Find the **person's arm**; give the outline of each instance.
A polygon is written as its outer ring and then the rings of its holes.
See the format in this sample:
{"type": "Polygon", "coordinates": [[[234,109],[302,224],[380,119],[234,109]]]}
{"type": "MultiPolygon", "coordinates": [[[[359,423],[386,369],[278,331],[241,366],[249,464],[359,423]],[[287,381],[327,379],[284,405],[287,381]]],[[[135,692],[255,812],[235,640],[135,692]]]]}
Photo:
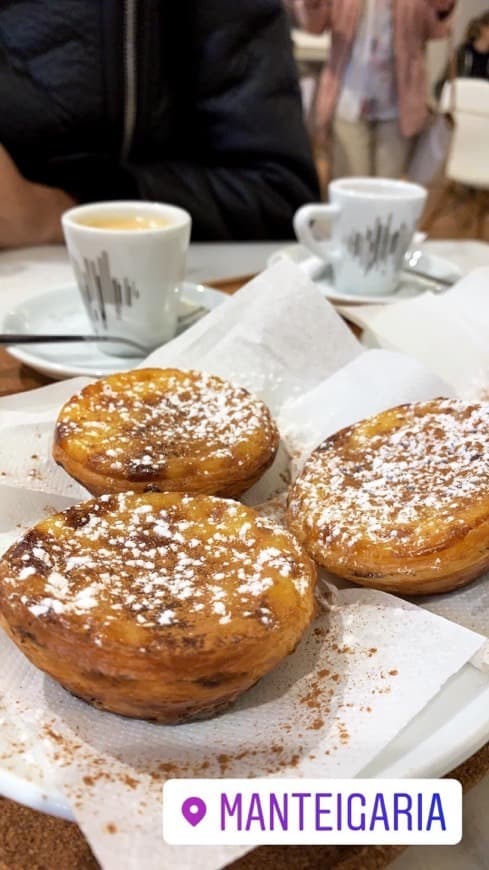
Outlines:
{"type": "MultiPolygon", "coordinates": [[[[292,55],[287,17],[279,0],[241,0],[239,11],[227,0],[200,1],[191,4],[191,13],[181,13],[187,46],[179,75],[178,113],[172,134],[171,154],[147,163],[128,162],[122,166],[95,158],[74,159],[71,170],[64,161],[63,173],[70,176],[66,187],[77,200],[140,198],[166,201],[187,209],[193,217],[193,240],[239,240],[288,238],[292,236],[292,217],[299,206],[318,197],[317,179],[304,123],[296,70],[292,55]]],[[[52,165],[54,183],[56,171],[52,165]]]]}
{"type": "Polygon", "coordinates": [[[331,27],[332,4],[333,0],[288,0],[287,4],[291,11],[295,20],[300,28],[312,34],[320,34],[331,27]]]}
{"type": "Polygon", "coordinates": [[[22,176],[4,147],[0,145],[0,248],[10,248],[62,242],[61,216],[64,211],[75,204],[75,200],[61,189],[31,182],[22,176]]]}

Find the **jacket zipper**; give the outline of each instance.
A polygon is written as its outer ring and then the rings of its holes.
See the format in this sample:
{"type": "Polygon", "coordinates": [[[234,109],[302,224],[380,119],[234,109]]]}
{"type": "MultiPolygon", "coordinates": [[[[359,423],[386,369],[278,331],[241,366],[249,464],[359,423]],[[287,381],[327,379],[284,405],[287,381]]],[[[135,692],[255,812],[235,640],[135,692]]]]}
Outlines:
{"type": "Polygon", "coordinates": [[[121,159],[124,161],[128,159],[132,143],[136,121],[137,103],[136,90],[137,86],[136,47],[136,6],[137,0],[124,0],[123,46],[124,84],[124,117],[123,136],[121,150],[121,159]]]}

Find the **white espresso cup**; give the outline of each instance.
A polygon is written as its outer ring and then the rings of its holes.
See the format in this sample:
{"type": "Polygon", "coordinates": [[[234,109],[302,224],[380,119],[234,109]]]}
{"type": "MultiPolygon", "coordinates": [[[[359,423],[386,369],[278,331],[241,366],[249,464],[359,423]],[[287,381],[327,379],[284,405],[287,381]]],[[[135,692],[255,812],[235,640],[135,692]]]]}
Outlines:
{"type": "Polygon", "coordinates": [[[300,208],[294,216],[294,229],[299,242],[323,260],[333,266],[335,278],[335,289],[339,292],[354,295],[387,295],[395,289],[406,252],[411,242],[426,199],[426,190],[418,184],[384,178],[368,177],[350,177],[336,180],[329,184],[329,202],[306,205],[300,208]],[[328,238],[317,238],[317,227],[329,230],[328,238]]]}
{"type": "MultiPolygon", "coordinates": [[[[190,238],[191,217],[185,210],[171,205],[140,201],[114,201],[74,207],[63,214],[62,224],[68,250],[81,296],[95,334],[120,337],[135,341],[149,351],[175,336],[178,320],[178,292],[184,276],[186,256],[190,238]]],[[[100,342],[100,348],[116,356],[135,356],[139,351],[121,343],[100,342]]]]}

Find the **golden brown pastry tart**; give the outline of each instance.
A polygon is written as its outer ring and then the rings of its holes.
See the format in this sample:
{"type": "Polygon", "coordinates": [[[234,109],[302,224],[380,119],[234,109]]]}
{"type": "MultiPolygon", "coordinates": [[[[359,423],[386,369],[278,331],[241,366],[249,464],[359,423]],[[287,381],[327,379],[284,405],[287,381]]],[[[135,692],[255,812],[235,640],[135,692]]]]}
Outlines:
{"type": "Polygon", "coordinates": [[[313,616],[316,571],[313,563],[290,533],[237,502],[213,497],[165,493],[136,494],[126,493],[99,497],[41,521],[7,552],[0,564],[0,620],[6,631],[31,661],[74,694],[103,709],[125,715],[175,723],[212,715],[225,707],[293,651],[313,616]]]}
{"type": "Polygon", "coordinates": [[[401,405],[342,430],[325,440],[307,461],[289,496],[288,519],[291,528],[315,560],[331,572],[360,584],[407,594],[425,594],[449,591],[470,581],[489,567],[489,404],[468,403],[457,400],[439,399],[423,403],[401,405]]]}
{"type": "Polygon", "coordinates": [[[278,431],[265,404],[241,388],[214,376],[194,371],[148,368],[112,375],[87,386],[64,405],[57,420],[53,453],[55,460],[73,477],[94,494],[124,491],[176,491],[237,496],[255,483],[272,462],[279,444],[278,431]]]}

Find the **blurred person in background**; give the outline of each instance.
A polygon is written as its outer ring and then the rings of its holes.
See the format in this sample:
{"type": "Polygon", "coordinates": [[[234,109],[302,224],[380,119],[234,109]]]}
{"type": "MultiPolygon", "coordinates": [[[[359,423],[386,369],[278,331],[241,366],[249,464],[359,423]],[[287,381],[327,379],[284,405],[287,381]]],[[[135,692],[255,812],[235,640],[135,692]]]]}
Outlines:
{"type": "Polygon", "coordinates": [[[333,175],[379,175],[397,178],[404,173],[415,137],[423,130],[428,116],[426,103],[427,87],[425,52],[427,40],[446,37],[449,33],[456,0],[291,0],[296,19],[304,29],[317,34],[329,29],[331,33],[330,57],[318,85],[315,114],[315,139],[325,144],[332,130],[333,148],[333,175]]]}
{"type": "Polygon", "coordinates": [[[87,0],[3,0],[0,9],[0,248],[62,241],[60,215],[75,203],[100,200],[145,199],[164,201],[186,208],[193,217],[193,238],[211,240],[285,238],[292,234],[292,215],[302,203],[318,198],[317,181],[304,126],[287,20],[280,0],[242,0],[238,9],[227,0],[184,0],[180,2],[87,0]]]}
{"type": "Polygon", "coordinates": [[[489,10],[480,16],[471,20],[468,25],[464,40],[457,50],[454,59],[447,66],[443,75],[437,83],[435,89],[436,97],[440,97],[443,85],[449,77],[451,72],[457,77],[469,77],[483,79],[489,79],[489,10]]]}

